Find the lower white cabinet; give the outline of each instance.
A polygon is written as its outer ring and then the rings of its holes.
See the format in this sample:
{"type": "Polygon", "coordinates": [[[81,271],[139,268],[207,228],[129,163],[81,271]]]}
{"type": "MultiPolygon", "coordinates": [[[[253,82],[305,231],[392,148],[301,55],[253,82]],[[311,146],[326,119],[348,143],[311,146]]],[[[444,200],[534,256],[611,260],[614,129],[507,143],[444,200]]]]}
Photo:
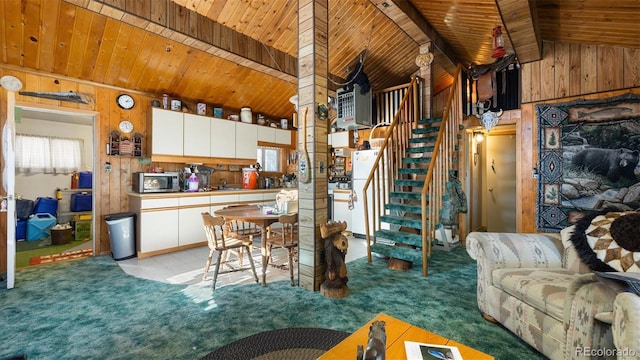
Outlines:
{"type": "Polygon", "coordinates": [[[181,246],[199,243],[206,242],[207,240],[203,225],[202,216],[202,212],[209,212],[210,208],[210,196],[187,197],[180,198],[179,219],[179,236],[178,245],[181,246]]]}
{"type": "Polygon", "coordinates": [[[160,209],[156,210],[151,210],[142,212],[139,217],[139,225],[140,227],[138,245],[138,252],[145,253],[177,247],[179,244],[179,222],[178,220],[179,214],[177,209],[169,209],[167,210],[160,209]]]}

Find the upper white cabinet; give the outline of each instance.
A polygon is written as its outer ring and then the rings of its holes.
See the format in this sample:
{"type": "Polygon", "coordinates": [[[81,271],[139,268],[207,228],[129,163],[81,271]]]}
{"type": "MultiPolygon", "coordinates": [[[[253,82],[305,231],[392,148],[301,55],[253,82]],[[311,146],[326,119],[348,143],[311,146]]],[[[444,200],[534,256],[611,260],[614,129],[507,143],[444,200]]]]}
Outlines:
{"type": "Polygon", "coordinates": [[[183,114],[179,112],[156,108],[152,108],[149,124],[150,126],[150,150],[151,154],[160,155],[174,155],[183,156],[184,137],[183,134],[183,114]]]}
{"type": "Polygon", "coordinates": [[[235,140],[236,158],[251,159],[256,159],[257,155],[258,126],[252,124],[240,122],[235,122],[236,127],[235,140]]]}
{"type": "Polygon", "coordinates": [[[291,131],[287,130],[279,129],[275,129],[275,142],[279,144],[287,145],[291,145],[291,140],[292,136],[291,135],[291,131]]]}
{"type": "Polygon", "coordinates": [[[203,116],[190,114],[184,114],[184,129],[183,133],[184,149],[183,155],[188,156],[196,156],[209,157],[211,149],[211,118],[203,116]]]}
{"type": "Polygon", "coordinates": [[[328,144],[335,148],[341,147],[348,148],[355,148],[353,136],[353,131],[342,131],[340,132],[336,132],[328,134],[328,144]]]}
{"type": "Polygon", "coordinates": [[[211,122],[210,137],[210,156],[213,157],[236,158],[236,122],[232,121],[215,118],[212,118],[211,122]]]}
{"type": "Polygon", "coordinates": [[[264,126],[258,126],[258,141],[261,141],[273,143],[287,145],[291,145],[291,132],[287,130],[264,126]]]}

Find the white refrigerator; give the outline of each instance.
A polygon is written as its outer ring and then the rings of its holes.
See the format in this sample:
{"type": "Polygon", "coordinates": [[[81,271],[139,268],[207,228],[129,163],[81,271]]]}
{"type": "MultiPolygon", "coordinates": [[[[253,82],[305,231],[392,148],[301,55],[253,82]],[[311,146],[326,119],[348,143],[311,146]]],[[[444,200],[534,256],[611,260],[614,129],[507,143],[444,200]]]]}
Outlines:
{"type": "MultiPolygon", "coordinates": [[[[364,186],[367,179],[378,155],[379,151],[377,148],[372,150],[362,150],[352,152],[352,190],[354,194],[353,198],[352,221],[352,227],[351,229],[355,237],[365,237],[365,231],[364,206],[362,197],[364,186]]],[[[377,222],[377,217],[374,219],[373,209],[369,208],[369,234],[373,236],[373,224],[377,222]]],[[[372,188],[371,183],[367,191],[368,204],[371,208],[372,202],[372,188]]],[[[382,229],[389,229],[388,224],[382,224],[382,229]]],[[[386,203],[387,199],[381,200],[386,203]]]]}

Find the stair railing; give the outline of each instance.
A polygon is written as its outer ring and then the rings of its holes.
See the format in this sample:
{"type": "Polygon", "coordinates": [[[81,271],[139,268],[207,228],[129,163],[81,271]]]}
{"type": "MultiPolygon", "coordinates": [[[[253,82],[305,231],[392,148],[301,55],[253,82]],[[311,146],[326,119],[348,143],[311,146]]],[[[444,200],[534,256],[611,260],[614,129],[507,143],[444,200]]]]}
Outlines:
{"type": "MultiPolygon", "coordinates": [[[[355,196],[362,196],[364,209],[365,230],[368,262],[372,262],[371,245],[377,240],[371,235],[381,228],[380,215],[384,214],[384,206],[394,188],[393,180],[397,177],[398,170],[402,165],[412,134],[412,130],[417,127],[421,111],[420,106],[421,101],[419,88],[420,78],[414,77],[405,93],[392,121],[385,134],[373,167],[365,183],[362,193],[355,196]],[[371,218],[378,220],[372,223],[372,231],[370,231],[371,218]],[[371,196],[367,197],[369,187],[371,196]]],[[[422,276],[428,276],[428,258],[431,254],[433,240],[436,228],[440,221],[440,210],[453,158],[458,150],[459,130],[462,123],[461,98],[458,89],[461,76],[462,66],[458,65],[454,82],[451,86],[431,160],[421,192],[422,252],[422,276]]]]}
{"type": "Polygon", "coordinates": [[[384,207],[389,198],[389,193],[394,189],[393,181],[398,173],[397,169],[402,166],[402,161],[405,156],[413,130],[417,125],[420,114],[420,95],[419,86],[421,79],[417,77],[413,77],[411,82],[404,93],[393,118],[386,130],[384,138],[381,143],[374,165],[364,185],[362,193],[355,195],[362,197],[364,215],[365,231],[368,259],[371,263],[371,235],[381,228],[380,215],[384,215],[384,207]],[[372,219],[378,220],[373,223],[372,219]]]}
{"type": "Polygon", "coordinates": [[[421,206],[423,210],[428,208],[428,211],[422,211],[421,217],[422,225],[422,236],[423,276],[428,276],[428,258],[431,254],[433,238],[437,227],[440,222],[440,210],[442,206],[442,198],[446,190],[446,183],[449,179],[450,171],[457,159],[462,121],[462,107],[461,94],[458,90],[461,79],[462,66],[458,64],[454,81],[450,87],[448,99],[445,106],[439,131],[421,193],[421,206]]]}

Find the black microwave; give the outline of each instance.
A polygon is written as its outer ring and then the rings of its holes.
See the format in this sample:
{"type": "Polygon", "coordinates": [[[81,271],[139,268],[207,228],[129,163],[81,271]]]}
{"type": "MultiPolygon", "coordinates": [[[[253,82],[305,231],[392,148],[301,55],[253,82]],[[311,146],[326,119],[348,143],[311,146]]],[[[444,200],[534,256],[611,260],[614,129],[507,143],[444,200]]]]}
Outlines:
{"type": "Polygon", "coordinates": [[[173,192],[179,192],[180,188],[179,173],[175,172],[154,173],[137,172],[133,174],[132,183],[132,191],[139,193],[150,193],[173,192]]]}

